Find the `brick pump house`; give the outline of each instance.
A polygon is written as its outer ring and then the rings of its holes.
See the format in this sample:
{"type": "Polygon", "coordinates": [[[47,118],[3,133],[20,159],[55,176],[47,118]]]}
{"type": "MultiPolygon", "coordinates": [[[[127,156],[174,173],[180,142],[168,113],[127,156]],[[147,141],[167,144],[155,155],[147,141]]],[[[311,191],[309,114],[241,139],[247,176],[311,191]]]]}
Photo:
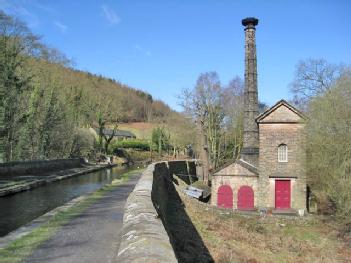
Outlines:
{"type": "Polygon", "coordinates": [[[303,130],[306,117],[299,111],[284,100],[279,101],[271,108],[259,115],[258,108],[257,67],[255,36],[255,26],[259,23],[257,18],[247,18],[242,20],[242,24],[245,28],[245,62],[244,139],[240,159],[226,165],[214,172],[212,179],[212,193],[211,204],[217,206],[232,209],[244,210],[267,209],[276,212],[295,212],[299,210],[306,211],[306,175],[304,167],[305,153],[303,146],[304,135],[303,130]]]}

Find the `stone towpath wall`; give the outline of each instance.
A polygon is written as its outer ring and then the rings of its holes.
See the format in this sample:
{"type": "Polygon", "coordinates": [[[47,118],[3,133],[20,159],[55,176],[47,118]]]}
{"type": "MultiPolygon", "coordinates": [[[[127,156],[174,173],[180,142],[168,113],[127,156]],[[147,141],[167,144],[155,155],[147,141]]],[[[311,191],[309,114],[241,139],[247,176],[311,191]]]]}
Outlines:
{"type": "Polygon", "coordinates": [[[80,167],[84,164],[84,160],[79,158],[74,158],[72,159],[67,159],[45,160],[41,160],[23,161],[4,163],[0,163],[0,176],[15,175],[21,175],[40,174],[60,170],[75,168],[80,167]]]}
{"type": "Polygon", "coordinates": [[[13,194],[31,189],[53,182],[76,176],[93,172],[106,168],[110,168],[116,165],[112,164],[93,164],[85,163],[83,159],[77,159],[69,159],[47,160],[4,163],[0,164],[0,197],[13,194]]]}
{"type": "Polygon", "coordinates": [[[114,262],[131,262],[135,263],[142,262],[178,262],[169,237],[160,217],[167,218],[161,213],[165,213],[169,198],[168,185],[173,183],[171,179],[173,174],[183,174],[183,175],[196,173],[195,161],[176,161],[172,162],[162,162],[149,165],[142,175],[138,183],[126,202],[121,236],[121,240],[118,253],[114,262]]]}

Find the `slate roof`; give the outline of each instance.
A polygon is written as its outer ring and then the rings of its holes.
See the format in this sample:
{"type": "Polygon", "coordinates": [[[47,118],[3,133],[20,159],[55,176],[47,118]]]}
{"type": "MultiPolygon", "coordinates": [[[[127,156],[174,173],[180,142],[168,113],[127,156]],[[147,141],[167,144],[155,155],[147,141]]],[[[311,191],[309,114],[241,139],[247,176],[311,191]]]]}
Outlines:
{"type": "MultiPolygon", "coordinates": [[[[136,135],[129,131],[121,130],[116,130],[115,133],[114,137],[132,138],[136,138],[136,135]]],[[[113,130],[109,129],[104,129],[103,131],[103,135],[104,134],[108,136],[111,136],[113,132],[113,130]]],[[[96,129],[97,133],[99,132],[98,129],[96,129]]]]}

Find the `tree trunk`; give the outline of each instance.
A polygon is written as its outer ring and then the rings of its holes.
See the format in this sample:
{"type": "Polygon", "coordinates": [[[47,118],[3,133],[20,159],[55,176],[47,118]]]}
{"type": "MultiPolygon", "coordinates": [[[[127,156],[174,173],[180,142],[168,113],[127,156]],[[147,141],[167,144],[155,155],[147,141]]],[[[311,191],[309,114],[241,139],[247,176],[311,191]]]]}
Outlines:
{"type": "Polygon", "coordinates": [[[203,181],[208,184],[209,178],[209,156],[208,152],[207,139],[206,132],[204,129],[204,123],[202,120],[198,120],[197,123],[197,127],[199,132],[200,138],[200,158],[202,163],[203,169],[203,181]]]}
{"type": "Polygon", "coordinates": [[[158,139],[158,152],[161,157],[162,153],[162,143],[161,138],[162,140],[161,136],[161,134],[158,139]]]}

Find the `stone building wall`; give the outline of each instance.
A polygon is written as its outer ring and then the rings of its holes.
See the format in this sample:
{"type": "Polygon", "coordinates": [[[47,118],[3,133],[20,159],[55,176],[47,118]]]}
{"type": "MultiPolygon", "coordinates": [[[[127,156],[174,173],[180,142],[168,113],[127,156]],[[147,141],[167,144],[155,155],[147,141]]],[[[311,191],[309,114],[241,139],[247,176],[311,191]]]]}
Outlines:
{"type": "Polygon", "coordinates": [[[245,185],[249,186],[253,189],[254,193],[254,206],[257,207],[258,205],[258,200],[257,196],[258,190],[258,176],[236,175],[237,176],[229,175],[216,175],[215,177],[214,175],[214,179],[212,182],[212,186],[211,205],[216,206],[217,206],[217,198],[218,188],[223,185],[228,185],[232,188],[233,194],[233,209],[237,209],[237,205],[238,201],[237,198],[238,190],[239,190],[241,186],[245,186],[245,185]]]}
{"type": "Polygon", "coordinates": [[[291,178],[291,207],[295,209],[306,209],[306,175],[304,166],[305,158],[305,151],[303,141],[304,138],[303,131],[304,124],[300,123],[268,123],[259,123],[260,139],[260,148],[259,169],[260,177],[259,181],[260,193],[259,192],[260,207],[275,207],[274,193],[275,189],[275,178],[291,178]],[[288,162],[278,162],[278,146],[281,144],[286,144],[288,148],[288,162]]]}

